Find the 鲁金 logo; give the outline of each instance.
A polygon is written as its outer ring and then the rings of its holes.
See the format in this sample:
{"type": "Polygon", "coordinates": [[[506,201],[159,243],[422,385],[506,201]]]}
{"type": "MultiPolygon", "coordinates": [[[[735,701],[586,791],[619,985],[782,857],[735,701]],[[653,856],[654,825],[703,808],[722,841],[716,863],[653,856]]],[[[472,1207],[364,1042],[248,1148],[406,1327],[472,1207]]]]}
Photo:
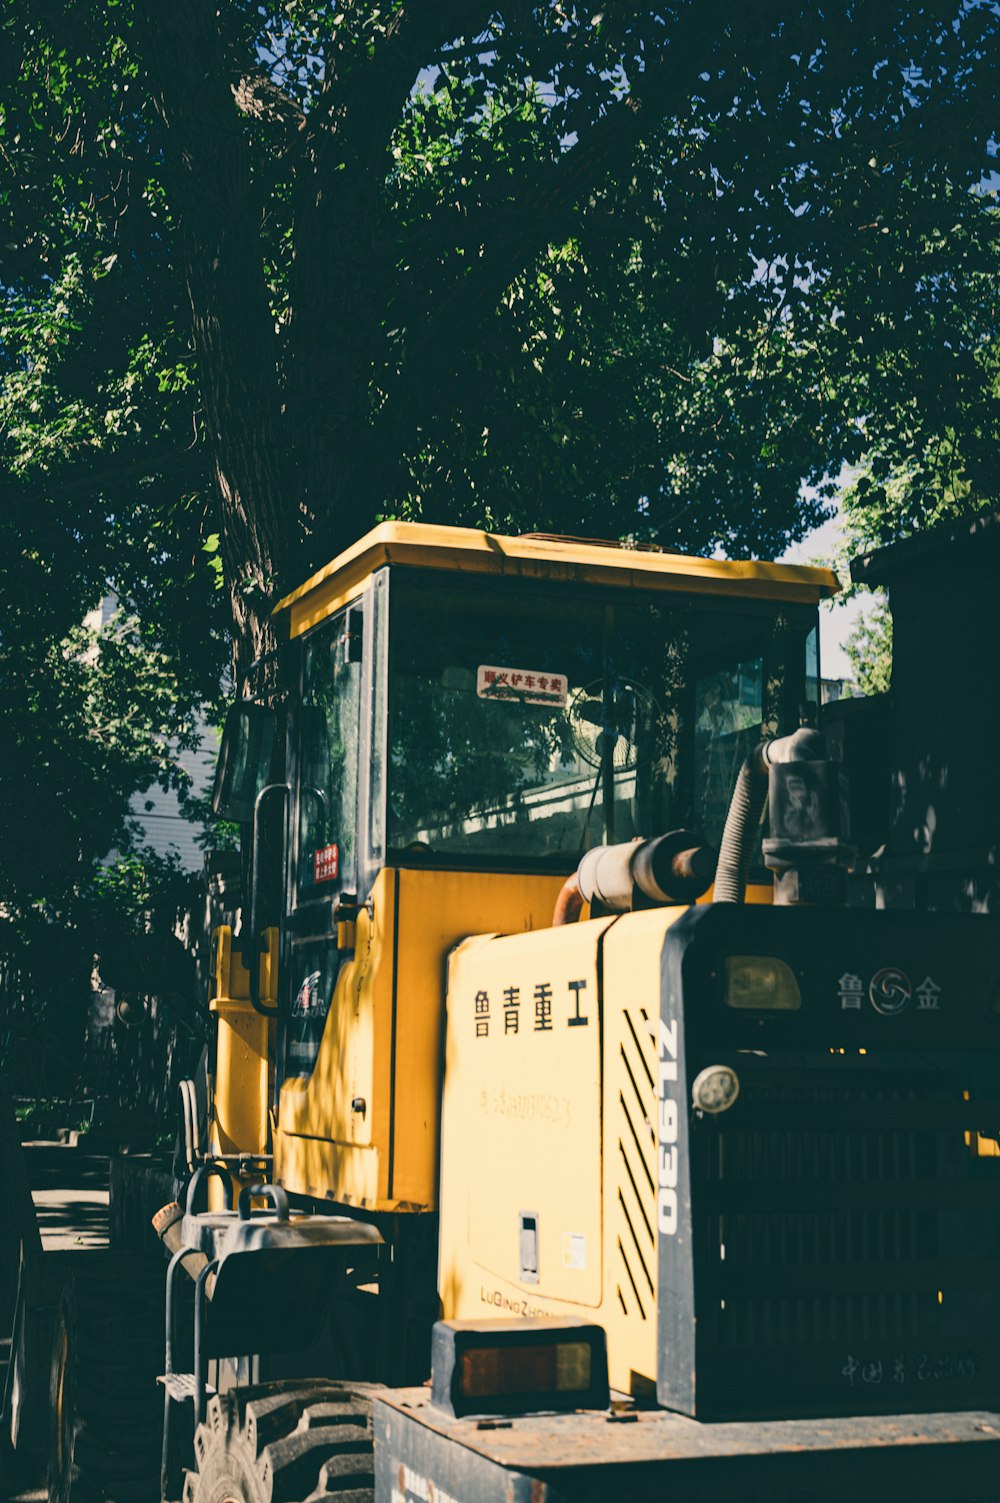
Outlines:
{"type": "Polygon", "coordinates": [[[869,986],[869,997],[872,1004],[878,1012],[887,1017],[897,1016],[905,1010],[911,1001],[912,987],[909,979],[900,969],[893,967],[885,967],[876,973],[869,986]]]}

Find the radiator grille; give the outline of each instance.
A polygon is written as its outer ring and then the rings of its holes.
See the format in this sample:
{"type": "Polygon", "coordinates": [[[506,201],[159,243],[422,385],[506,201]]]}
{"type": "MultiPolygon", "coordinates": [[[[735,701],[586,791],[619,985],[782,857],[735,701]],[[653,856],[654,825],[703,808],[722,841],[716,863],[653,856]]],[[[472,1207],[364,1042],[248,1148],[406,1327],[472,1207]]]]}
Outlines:
{"type": "Polygon", "coordinates": [[[691,1141],[692,1207],[699,1344],[717,1380],[753,1384],[760,1400],[864,1408],[947,1407],[950,1392],[968,1396],[991,1380],[988,1330],[996,1330],[1000,1276],[998,1160],[976,1157],[962,1125],[967,1115],[961,1063],[955,1056],[912,1057],[889,1066],[853,1067],[841,1059],[759,1059],[733,1056],[743,1086],[738,1106],[718,1119],[694,1123],[691,1141]]]}

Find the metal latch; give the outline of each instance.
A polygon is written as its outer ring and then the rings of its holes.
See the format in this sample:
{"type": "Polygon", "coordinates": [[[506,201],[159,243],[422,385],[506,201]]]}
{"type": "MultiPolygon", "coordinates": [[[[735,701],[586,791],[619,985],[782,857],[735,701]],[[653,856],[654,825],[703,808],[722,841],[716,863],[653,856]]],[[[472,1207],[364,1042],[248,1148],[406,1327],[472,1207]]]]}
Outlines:
{"type": "Polygon", "coordinates": [[[538,1237],[538,1215],[533,1212],[520,1212],[519,1217],[520,1281],[527,1283],[539,1283],[538,1237]]]}

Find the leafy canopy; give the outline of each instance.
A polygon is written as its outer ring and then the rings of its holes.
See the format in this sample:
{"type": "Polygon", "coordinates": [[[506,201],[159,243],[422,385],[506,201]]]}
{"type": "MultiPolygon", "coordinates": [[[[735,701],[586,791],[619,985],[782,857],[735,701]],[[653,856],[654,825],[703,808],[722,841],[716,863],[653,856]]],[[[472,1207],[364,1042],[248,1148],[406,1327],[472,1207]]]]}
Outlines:
{"type": "MultiPolygon", "coordinates": [[[[194,704],[217,697],[230,629],[242,669],[268,642],[268,604],[383,515],[630,537],[699,550],[773,554],[819,519],[840,465],[869,463],[873,485],[905,472],[910,521],[928,505],[921,475],[943,444],[962,459],[958,485],[983,495],[996,416],[996,218],[978,187],[989,169],[999,20],[990,0],[779,0],[763,8],[729,0],[680,0],[667,6],[408,0],[336,5],[39,0],[0,17],[0,268],[6,304],[0,331],[0,568],[9,609],[0,628],[1,693],[24,773],[5,782],[7,808],[19,807],[40,748],[62,747],[46,773],[49,800],[74,821],[69,879],[120,826],[124,795],[154,768],[169,781],[163,727],[176,736],[194,704]],[[110,588],[133,624],[89,665],[72,634],[110,588]]],[[[35,858],[25,837],[4,856],[4,889],[40,893],[55,877],[18,875],[35,858]]]]}
{"type": "Polygon", "coordinates": [[[229,590],[245,598],[289,584],[381,514],[420,515],[496,525],[643,534],[671,545],[771,553],[816,518],[798,492],[879,444],[911,454],[978,380],[972,286],[991,272],[992,225],[972,189],[985,172],[997,70],[996,8],[986,3],[896,3],[615,5],[599,13],[555,2],[478,7],[430,0],[337,6],[184,1],[166,8],[85,2],[21,8],[6,20],[5,147],[11,172],[5,278],[21,320],[6,331],[9,475],[88,476],[88,522],[135,535],[137,516],[170,515],[169,556],[198,564],[196,539],[217,535],[229,590]],[[180,471],[208,502],[184,506],[180,471]]]}

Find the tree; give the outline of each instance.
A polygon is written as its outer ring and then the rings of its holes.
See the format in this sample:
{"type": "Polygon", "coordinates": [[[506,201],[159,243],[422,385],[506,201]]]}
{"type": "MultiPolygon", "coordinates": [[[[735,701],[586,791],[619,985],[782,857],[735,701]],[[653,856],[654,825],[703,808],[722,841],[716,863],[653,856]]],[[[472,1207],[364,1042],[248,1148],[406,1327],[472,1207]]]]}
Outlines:
{"type": "MultiPolygon", "coordinates": [[[[842,535],[834,562],[847,588],[844,598],[869,594],[850,582],[850,559],[895,542],[919,530],[996,509],[999,498],[996,475],[994,438],[1000,424],[1000,308],[996,292],[1000,284],[1000,216],[995,191],[978,193],[981,222],[989,232],[977,257],[962,254],[936,288],[929,323],[938,325],[939,358],[933,362],[904,347],[894,353],[885,375],[911,396],[890,415],[876,407],[866,425],[866,455],[842,493],[842,535]]],[[[890,687],[892,656],[892,618],[885,590],[876,590],[845,645],[859,686],[864,694],[881,693],[890,687]]]]}
{"type": "Polygon", "coordinates": [[[448,0],[395,0],[330,7],[291,0],[282,5],[53,2],[13,8],[3,22],[7,233],[2,274],[24,321],[46,308],[56,327],[51,359],[32,365],[24,331],[4,334],[7,373],[40,404],[8,438],[8,475],[21,499],[33,485],[59,531],[71,485],[74,537],[123,536],[122,517],[171,519],[144,567],[162,579],[217,538],[242,667],[267,643],[266,605],[381,514],[643,536],[674,546],[770,551],[817,519],[823,501],[802,502],[798,485],[861,458],[874,431],[898,451],[943,359],[968,360],[976,336],[960,318],[965,274],[981,267],[992,229],[972,188],[984,174],[997,76],[997,11],[985,0],[751,6],[690,0],[663,8],[621,3],[596,14],[554,1],[477,6],[448,0]]]}
{"type": "MultiPolygon", "coordinates": [[[[127,799],[149,779],[178,780],[171,753],[198,703],[217,703],[232,635],[239,673],[267,646],[271,603],[382,515],[627,537],[697,550],[772,555],[820,518],[842,462],[862,466],[876,488],[937,454],[962,454],[962,485],[986,485],[996,424],[995,213],[977,188],[987,167],[997,67],[997,9],[985,0],[751,6],[690,0],[652,10],[630,2],[596,13],[550,1],[479,7],[442,0],[268,7],[202,0],[34,0],[0,17],[0,272],[7,302],[0,330],[0,708],[9,746],[0,787],[0,893],[9,911],[69,912],[103,850],[128,847],[127,799]],[[98,641],[81,638],[82,619],[110,590],[124,614],[98,641]]],[[[910,483],[906,506],[918,522],[932,505],[928,489],[910,483]]]]}
{"type": "Polygon", "coordinates": [[[892,617],[884,590],[875,591],[872,606],[859,617],[845,643],[845,649],[853,670],[855,684],[864,697],[888,692],[891,685],[892,657],[892,617]]]}

